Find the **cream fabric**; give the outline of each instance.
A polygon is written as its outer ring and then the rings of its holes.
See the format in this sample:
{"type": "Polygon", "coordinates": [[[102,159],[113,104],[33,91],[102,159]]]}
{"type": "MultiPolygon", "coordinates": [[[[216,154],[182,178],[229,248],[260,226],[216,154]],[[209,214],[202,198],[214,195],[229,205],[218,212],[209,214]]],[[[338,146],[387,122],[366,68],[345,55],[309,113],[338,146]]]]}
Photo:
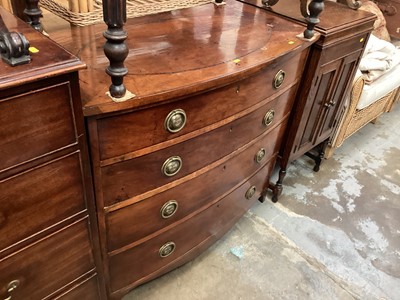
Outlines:
{"type": "Polygon", "coordinates": [[[362,109],[370,105],[398,87],[400,86],[400,64],[397,64],[396,66],[375,81],[369,85],[364,85],[363,91],[357,106],[358,110],[362,109]]]}
{"type": "Polygon", "coordinates": [[[400,63],[400,49],[397,49],[393,44],[386,41],[378,38],[373,35],[371,35],[367,44],[362,58],[360,62],[359,68],[363,74],[363,76],[367,84],[370,84],[395,66],[400,63]]]}

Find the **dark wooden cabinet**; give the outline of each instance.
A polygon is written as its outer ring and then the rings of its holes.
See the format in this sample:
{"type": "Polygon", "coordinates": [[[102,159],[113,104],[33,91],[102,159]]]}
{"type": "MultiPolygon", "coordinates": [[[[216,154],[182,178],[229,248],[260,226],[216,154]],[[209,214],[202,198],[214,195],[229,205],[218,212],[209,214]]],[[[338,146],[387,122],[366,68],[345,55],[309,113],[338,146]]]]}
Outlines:
{"type": "MultiPolygon", "coordinates": [[[[318,41],[312,46],[295,105],[283,146],[280,152],[280,171],[279,178],[274,188],[273,201],[277,201],[279,195],[282,191],[282,183],[285,176],[287,167],[290,162],[305,154],[316,160],[314,170],[317,171],[324,156],[324,150],[340,118],[346,97],[350,89],[357,67],[375,20],[375,16],[367,12],[353,10],[344,5],[326,1],[324,10],[320,17],[321,21],[315,28],[321,34],[318,41]]],[[[305,20],[299,12],[296,2],[289,0],[281,0],[271,8],[264,8],[300,24],[305,24],[305,20]]],[[[243,2],[262,8],[262,0],[243,0],[243,2]]]]}
{"type": "Polygon", "coordinates": [[[10,30],[22,32],[39,52],[32,55],[31,63],[14,67],[0,61],[0,255],[0,298],[5,299],[50,299],[62,297],[66,299],[78,299],[67,296],[74,294],[76,289],[88,281],[92,282],[85,293],[93,295],[92,299],[101,299],[102,288],[98,281],[100,258],[99,246],[88,155],[79,89],[78,71],[85,67],[82,62],[53,42],[0,8],[1,17],[10,30]]]}
{"type": "Polygon", "coordinates": [[[130,290],[177,267],[194,258],[222,236],[238,220],[269,186],[269,177],[274,166],[290,116],[312,42],[298,39],[297,35],[304,30],[302,26],[251,6],[228,0],[226,6],[216,6],[212,3],[180,11],[175,14],[167,13],[128,20],[126,26],[130,51],[138,54],[129,56],[125,62],[130,72],[124,79],[124,84],[136,97],[127,101],[117,102],[106,96],[108,77],[102,70],[107,66],[97,45],[104,43],[100,33],[105,28],[97,24],[84,29],[74,26],[72,36],[80,36],[89,31],[97,38],[90,46],[78,47],[77,41],[65,39],[65,32],[53,30],[46,23],[46,28],[55,40],[60,40],[66,48],[80,54],[82,60],[90,62],[89,68],[80,73],[82,94],[89,138],[101,241],[109,298],[118,299],[130,290]],[[95,82],[103,83],[98,90],[91,89],[95,82]],[[280,76],[284,71],[286,75],[282,82],[280,76]]]}

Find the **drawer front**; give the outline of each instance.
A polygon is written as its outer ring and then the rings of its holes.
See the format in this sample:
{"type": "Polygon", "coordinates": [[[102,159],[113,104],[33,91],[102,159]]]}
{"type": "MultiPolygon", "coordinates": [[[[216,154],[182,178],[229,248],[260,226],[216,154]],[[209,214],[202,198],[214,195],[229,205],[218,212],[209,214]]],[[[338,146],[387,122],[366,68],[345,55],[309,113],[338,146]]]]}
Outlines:
{"type": "Polygon", "coordinates": [[[223,120],[240,112],[256,104],[275,93],[289,87],[300,78],[302,67],[302,56],[298,55],[283,63],[279,61],[271,68],[267,68],[256,75],[234,84],[190,98],[148,109],[101,119],[98,120],[99,143],[100,159],[102,160],[121,155],[168,140],[199,129],[223,120]],[[175,117],[176,127],[172,126],[173,131],[179,128],[183,119],[182,114],[178,109],[184,110],[186,117],[186,122],[183,128],[177,132],[171,132],[166,129],[165,124],[168,116],[172,123],[175,117]],[[277,90],[273,86],[273,79],[279,70],[284,70],[286,74],[283,84],[277,90]]]}
{"type": "Polygon", "coordinates": [[[285,122],[248,147],[234,157],[211,170],[191,180],[152,197],[129,206],[112,212],[107,215],[107,230],[108,250],[111,251],[134,242],[181,219],[191,213],[208,204],[239,184],[243,179],[249,177],[267,162],[277,153],[285,128],[285,122]],[[264,155],[259,162],[256,161],[255,157],[259,152],[264,155]]]}
{"type": "Polygon", "coordinates": [[[47,237],[0,261],[0,298],[4,299],[11,295],[13,299],[41,299],[55,292],[66,285],[94,268],[93,259],[89,239],[88,224],[85,218],[60,231],[47,237]],[[17,281],[17,287],[10,292],[6,291],[17,281]]]}
{"type": "MultiPolygon", "coordinates": [[[[281,122],[284,115],[288,114],[291,108],[296,89],[293,88],[273,101],[269,102],[252,113],[224,126],[218,128],[208,133],[153,153],[102,168],[102,187],[105,206],[111,205],[147,191],[151,190],[180,178],[208,165],[234,151],[281,122]],[[181,168],[177,174],[173,176],[167,176],[162,173],[162,166],[168,164],[169,158],[176,158],[178,155],[181,160],[181,168]],[[263,121],[266,114],[271,115],[271,109],[275,112],[273,120],[269,126],[264,126],[263,121]]],[[[180,164],[175,161],[171,165],[173,168],[180,164]]]]}
{"type": "Polygon", "coordinates": [[[0,122],[0,171],[7,168],[44,155],[48,153],[69,145],[77,143],[77,136],[74,124],[74,119],[71,95],[70,90],[70,84],[67,82],[62,84],[39,90],[34,91],[21,95],[4,99],[0,99],[0,109],[1,113],[0,122]]]}
{"type": "Polygon", "coordinates": [[[97,300],[101,299],[100,297],[98,285],[97,276],[95,276],[81,283],[73,288],[59,296],[54,298],[54,299],[61,300],[97,300]]]}
{"type": "Polygon", "coordinates": [[[44,165],[27,171],[10,178],[0,181],[0,254],[2,249],[6,248],[73,215],[85,210],[84,188],[83,186],[80,159],[80,153],[77,152],[50,162],[44,165]]]}
{"type": "Polygon", "coordinates": [[[340,59],[356,51],[361,52],[364,48],[370,34],[365,34],[357,35],[349,39],[339,43],[337,43],[323,51],[322,58],[322,64],[330,63],[334,60],[340,59]]]}
{"type": "Polygon", "coordinates": [[[194,247],[211,237],[218,234],[222,230],[226,231],[230,229],[226,225],[230,225],[242,216],[258,198],[264,187],[268,185],[268,178],[273,164],[272,162],[264,168],[237,189],[215,204],[197,215],[162,234],[142,244],[109,258],[110,267],[111,291],[113,292],[133,283],[165,266],[174,261],[194,247]],[[175,243],[175,250],[168,256],[164,257],[160,257],[160,251],[164,254],[168,253],[167,249],[170,242],[175,243]],[[249,200],[244,196],[252,186],[256,186],[256,192],[249,200]]]}

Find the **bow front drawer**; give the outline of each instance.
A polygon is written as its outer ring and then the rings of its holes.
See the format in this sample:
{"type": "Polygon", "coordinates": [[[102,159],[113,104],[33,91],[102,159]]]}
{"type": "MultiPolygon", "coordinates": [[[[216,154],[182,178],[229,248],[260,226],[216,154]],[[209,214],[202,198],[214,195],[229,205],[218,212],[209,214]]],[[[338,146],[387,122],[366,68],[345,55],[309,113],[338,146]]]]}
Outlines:
{"type": "Polygon", "coordinates": [[[101,160],[105,160],[123,155],[156,144],[173,139],[219,122],[235,115],[251,107],[266,98],[286,90],[299,81],[301,75],[303,55],[300,54],[286,61],[278,60],[272,67],[264,69],[253,76],[233,84],[195,96],[156,107],[146,109],[99,119],[97,124],[98,130],[101,160]]]}
{"type": "Polygon", "coordinates": [[[239,184],[244,178],[248,178],[255,172],[261,168],[274,157],[278,150],[278,146],[284,133],[285,123],[255,141],[234,157],[218,165],[209,171],[202,174],[182,184],[155,195],[147,199],[109,213],[107,215],[108,250],[112,251],[141,239],[159,230],[176,222],[199,209],[210,204],[225,193],[239,184]],[[144,214],[147,218],[141,218],[144,214]]]}
{"type": "Polygon", "coordinates": [[[152,153],[101,168],[102,174],[102,188],[105,206],[109,206],[171,182],[205,167],[238,149],[260,135],[278,126],[289,112],[294,98],[295,86],[288,91],[272,101],[268,101],[257,109],[245,116],[209,132],[192,139],[152,153]]]}

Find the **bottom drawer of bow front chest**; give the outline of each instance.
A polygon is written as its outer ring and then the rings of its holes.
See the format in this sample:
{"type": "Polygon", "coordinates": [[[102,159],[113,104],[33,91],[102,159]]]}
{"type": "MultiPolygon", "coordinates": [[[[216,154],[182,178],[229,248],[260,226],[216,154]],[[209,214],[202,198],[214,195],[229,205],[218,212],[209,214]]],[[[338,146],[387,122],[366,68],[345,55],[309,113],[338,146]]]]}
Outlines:
{"type": "Polygon", "coordinates": [[[241,185],[235,190],[213,205],[170,229],[141,244],[109,257],[109,263],[111,283],[111,291],[115,293],[122,289],[127,290],[169,271],[184,263],[198,255],[197,250],[198,246],[203,249],[210,245],[231,228],[231,227],[250,207],[258,198],[262,190],[268,185],[269,175],[276,157],[272,157],[269,163],[256,174],[241,185]]]}

